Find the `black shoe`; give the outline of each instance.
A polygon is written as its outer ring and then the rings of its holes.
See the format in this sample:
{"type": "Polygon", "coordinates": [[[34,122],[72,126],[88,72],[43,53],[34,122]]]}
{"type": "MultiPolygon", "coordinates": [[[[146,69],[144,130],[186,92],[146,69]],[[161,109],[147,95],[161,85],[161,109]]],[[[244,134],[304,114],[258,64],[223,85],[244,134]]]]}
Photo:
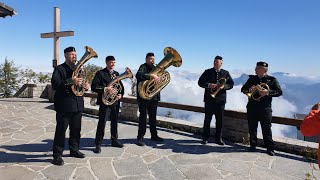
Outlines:
{"type": "Polygon", "coordinates": [[[216,144],[223,146],[226,144],[221,140],[223,139],[216,139],[216,144]]]}
{"type": "Polygon", "coordinates": [[[145,146],[145,144],[143,140],[141,139],[137,139],[137,143],[135,143],[139,146],[145,146]]]}
{"type": "Polygon", "coordinates": [[[153,136],[155,137],[151,137],[152,142],[153,141],[162,142],[164,141],[164,139],[158,136],[153,136]]]}
{"type": "Polygon", "coordinates": [[[54,159],[50,162],[55,165],[60,166],[64,165],[64,162],[62,158],[60,157],[62,156],[57,156],[59,157],[54,157],[54,159]]]}
{"type": "Polygon", "coordinates": [[[99,154],[101,153],[101,145],[96,145],[96,147],[94,151],[94,153],[99,154]]]}
{"type": "Polygon", "coordinates": [[[250,152],[255,152],[256,150],[256,146],[251,146],[248,148],[250,152]]]}
{"type": "Polygon", "coordinates": [[[273,150],[267,150],[267,154],[271,156],[275,156],[275,154],[273,150]]]}
{"type": "Polygon", "coordinates": [[[72,151],[74,152],[70,152],[70,156],[72,157],[81,158],[85,158],[85,154],[84,154],[79,151],[72,151]]]}
{"type": "Polygon", "coordinates": [[[122,148],[124,145],[122,144],[117,140],[112,140],[111,146],[112,145],[114,147],[122,148]]]}
{"type": "Polygon", "coordinates": [[[202,139],[201,144],[206,145],[208,142],[208,140],[203,140],[202,139]]]}

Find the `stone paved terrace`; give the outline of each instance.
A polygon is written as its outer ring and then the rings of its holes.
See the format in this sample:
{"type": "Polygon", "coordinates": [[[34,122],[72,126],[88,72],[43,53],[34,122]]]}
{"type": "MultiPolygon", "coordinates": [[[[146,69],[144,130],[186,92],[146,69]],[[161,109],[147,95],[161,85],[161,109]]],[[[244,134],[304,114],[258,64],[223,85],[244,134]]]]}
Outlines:
{"type": "Polygon", "coordinates": [[[258,179],[268,179],[272,180],[281,179],[320,179],[320,172],[315,161],[311,162],[300,156],[280,152],[276,152],[276,157],[269,157],[262,148],[257,152],[247,152],[246,146],[230,143],[223,147],[217,145],[212,142],[205,146],[200,144],[200,137],[189,133],[165,129],[159,129],[159,135],[165,138],[165,143],[157,144],[149,141],[150,135],[148,130],[145,139],[147,146],[141,147],[134,144],[137,133],[137,124],[132,122],[119,121],[119,139],[126,145],[122,149],[110,147],[110,138],[109,123],[106,128],[106,137],[101,155],[92,153],[94,146],[94,140],[97,122],[97,117],[85,114],[82,121],[82,129],[81,150],[88,156],[84,159],[68,158],[68,149],[64,153],[65,166],[60,167],[50,164],[51,157],[52,141],[55,129],[55,113],[52,109],[53,105],[45,99],[33,98],[10,98],[0,100],[0,180],[15,179],[83,179],[87,180],[94,179],[121,179],[125,180],[152,179],[174,180],[185,179],[223,179],[227,180],[258,179]]]}

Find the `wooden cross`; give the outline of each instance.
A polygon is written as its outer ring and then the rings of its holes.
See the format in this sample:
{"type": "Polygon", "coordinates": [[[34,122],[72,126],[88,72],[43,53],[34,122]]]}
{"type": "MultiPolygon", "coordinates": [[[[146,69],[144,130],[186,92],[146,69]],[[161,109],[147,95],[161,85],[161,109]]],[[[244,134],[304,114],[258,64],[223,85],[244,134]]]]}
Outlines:
{"type": "Polygon", "coordinates": [[[41,38],[53,38],[54,42],[54,52],[53,67],[56,67],[59,63],[59,53],[60,43],[59,38],[62,37],[70,36],[74,36],[74,31],[64,31],[60,32],[60,10],[58,7],[54,7],[54,32],[46,33],[41,33],[41,38]]]}

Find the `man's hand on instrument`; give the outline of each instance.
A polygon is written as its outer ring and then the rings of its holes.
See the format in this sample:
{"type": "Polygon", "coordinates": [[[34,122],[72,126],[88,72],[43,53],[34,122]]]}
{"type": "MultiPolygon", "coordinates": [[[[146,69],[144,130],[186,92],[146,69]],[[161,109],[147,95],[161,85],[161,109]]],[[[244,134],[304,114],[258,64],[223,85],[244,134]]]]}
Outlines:
{"type": "Polygon", "coordinates": [[[257,86],[254,85],[249,88],[249,92],[252,92],[255,88],[257,86]]]}
{"type": "Polygon", "coordinates": [[[82,78],[79,78],[75,76],[72,78],[73,84],[80,86],[78,85],[81,85],[82,81],[82,78]]]}
{"type": "Polygon", "coordinates": [[[83,89],[84,87],[85,91],[88,91],[90,87],[89,83],[88,82],[84,83],[83,89]]]}
{"type": "Polygon", "coordinates": [[[160,81],[160,77],[158,77],[158,76],[154,74],[150,74],[151,79],[155,79],[154,80],[157,85],[160,81]]]}
{"type": "Polygon", "coordinates": [[[224,84],[220,84],[219,87],[221,89],[225,88],[224,87],[224,84]]]}
{"type": "Polygon", "coordinates": [[[263,97],[267,95],[268,95],[268,90],[266,89],[261,90],[259,91],[259,95],[263,97]]]}
{"type": "Polygon", "coordinates": [[[117,95],[117,100],[120,100],[122,97],[122,95],[120,94],[117,95]]]}
{"type": "Polygon", "coordinates": [[[112,87],[111,86],[107,86],[106,89],[109,93],[114,93],[116,90],[112,87]]]}
{"type": "Polygon", "coordinates": [[[217,87],[217,84],[210,83],[209,86],[209,88],[214,89],[217,87]]]}

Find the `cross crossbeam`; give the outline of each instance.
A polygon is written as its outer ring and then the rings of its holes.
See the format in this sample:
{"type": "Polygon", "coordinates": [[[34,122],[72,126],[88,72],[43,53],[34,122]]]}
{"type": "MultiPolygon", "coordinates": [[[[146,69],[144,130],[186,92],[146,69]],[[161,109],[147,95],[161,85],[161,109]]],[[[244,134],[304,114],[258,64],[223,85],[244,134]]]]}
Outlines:
{"type": "Polygon", "coordinates": [[[53,67],[56,67],[59,63],[59,55],[60,43],[60,39],[58,38],[63,37],[74,36],[74,31],[60,31],[60,10],[58,7],[54,7],[54,31],[49,33],[41,33],[41,38],[53,38],[54,42],[54,52],[53,67]]]}

